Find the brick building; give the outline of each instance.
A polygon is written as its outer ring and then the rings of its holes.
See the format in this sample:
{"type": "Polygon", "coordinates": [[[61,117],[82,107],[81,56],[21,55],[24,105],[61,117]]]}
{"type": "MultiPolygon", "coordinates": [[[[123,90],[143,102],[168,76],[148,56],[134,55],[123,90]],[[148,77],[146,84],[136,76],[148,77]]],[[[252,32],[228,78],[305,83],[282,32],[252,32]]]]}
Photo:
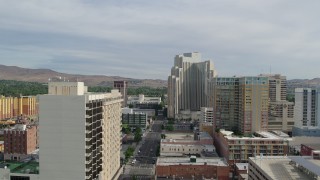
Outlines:
{"type": "Polygon", "coordinates": [[[223,159],[211,158],[197,158],[194,156],[189,157],[191,158],[186,157],[176,158],[172,158],[159,157],[157,161],[156,168],[156,177],[163,177],[185,179],[204,179],[202,178],[210,179],[229,180],[229,167],[227,163],[223,159]]]}
{"type": "Polygon", "coordinates": [[[36,150],[37,146],[37,126],[30,126],[22,124],[17,124],[11,129],[6,129],[4,132],[4,156],[5,160],[20,160],[25,158],[29,155],[34,151],[36,150]]]}
{"type": "Polygon", "coordinates": [[[316,159],[320,159],[320,145],[319,143],[317,144],[301,144],[301,148],[300,155],[303,156],[313,156],[315,160],[316,159]]]}

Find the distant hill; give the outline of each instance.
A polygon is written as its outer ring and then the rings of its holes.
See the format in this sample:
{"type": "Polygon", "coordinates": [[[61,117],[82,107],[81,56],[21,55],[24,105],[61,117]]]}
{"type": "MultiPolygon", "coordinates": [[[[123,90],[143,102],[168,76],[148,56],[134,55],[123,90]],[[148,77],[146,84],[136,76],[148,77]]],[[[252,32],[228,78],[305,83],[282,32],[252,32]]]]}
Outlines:
{"type": "Polygon", "coordinates": [[[287,83],[287,89],[289,94],[290,94],[294,93],[294,89],[297,88],[313,87],[317,87],[320,86],[320,78],[316,78],[312,79],[296,79],[288,80],[287,83]]]}
{"type": "Polygon", "coordinates": [[[47,83],[50,78],[55,78],[60,77],[70,81],[79,81],[83,82],[88,86],[113,86],[113,81],[124,80],[128,81],[128,86],[133,87],[140,87],[144,86],[156,88],[157,87],[167,87],[167,81],[163,80],[143,79],[138,79],[128,78],[116,76],[92,75],[88,75],[72,74],[61,73],[48,69],[33,69],[23,68],[15,66],[10,66],[0,65],[0,80],[12,80],[23,81],[34,82],[47,83]]]}

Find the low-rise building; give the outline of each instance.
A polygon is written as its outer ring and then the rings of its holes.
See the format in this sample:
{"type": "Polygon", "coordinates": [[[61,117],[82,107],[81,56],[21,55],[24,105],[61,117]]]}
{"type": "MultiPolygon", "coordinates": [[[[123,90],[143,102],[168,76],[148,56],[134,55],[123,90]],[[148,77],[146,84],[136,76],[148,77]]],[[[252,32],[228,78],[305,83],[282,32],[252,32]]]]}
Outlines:
{"type": "Polygon", "coordinates": [[[170,138],[170,134],[166,139],[162,139],[160,145],[160,155],[163,156],[184,156],[192,154],[196,154],[206,156],[206,154],[212,156],[217,156],[215,148],[213,145],[213,141],[211,137],[208,133],[204,132],[197,132],[199,133],[195,133],[193,138],[192,139],[191,135],[185,137],[185,138],[181,137],[181,138],[177,137],[174,139],[170,138]]]}
{"type": "Polygon", "coordinates": [[[268,156],[282,156],[288,154],[288,142],[290,139],[285,137],[281,137],[275,134],[268,132],[258,132],[254,133],[251,137],[247,137],[237,136],[232,133],[234,132],[221,130],[220,132],[216,133],[214,139],[215,145],[220,156],[225,157],[228,161],[229,164],[233,164],[239,162],[244,162],[244,163],[248,162],[249,157],[253,157],[262,154],[268,156]]]}
{"type": "Polygon", "coordinates": [[[307,126],[297,127],[299,126],[294,126],[292,129],[292,135],[295,136],[303,136],[316,137],[320,137],[320,127],[307,126]]]}
{"type": "Polygon", "coordinates": [[[248,175],[249,179],[257,180],[258,179],[263,180],[286,179],[293,179],[300,180],[298,179],[309,180],[316,180],[320,179],[320,161],[312,159],[311,157],[301,156],[260,156],[256,157],[249,157],[249,170],[248,175]]]}
{"type": "Polygon", "coordinates": [[[319,155],[320,149],[320,142],[318,142],[314,144],[301,144],[301,148],[300,155],[303,156],[313,156],[315,160],[316,159],[320,159],[319,155]]]}
{"type": "Polygon", "coordinates": [[[142,112],[138,113],[133,112],[133,110],[128,108],[123,108],[122,111],[122,124],[125,125],[126,125],[131,128],[139,127],[142,128],[146,128],[148,124],[148,118],[147,114],[143,113],[142,112]]]}
{"type": "Polygon", "coordinates": [[[235,166],[236,169],[234,179],[243,180],[248,179],[248,165],[250,164],[246,163],[236,163],[235,166]]]}
{"type": "Polygon", "coordinates": [[[158,177],[186,179],[210,179],[229,180],[229,167],[227,163],[223,159],[217,158],[198,158],[194,156],[189,157],[183,157],[175,158],[159,157],[156,164],[156,176],[158,177]]]}
{"type": "Polygon", "coordinates": [[[128,100],[127,104],[130,105],[131,105],[136,108],[141,108],[150,109],[150,108],[152,109],[159,105],[161,102],[161,97],[147,97],[143,94],[139,94],[139,96],[128,96],[128,100]]]}
{"type": "Polygon", "coordinates": [[[17,124],[11,129],[6,129],[4,132],[4,159],[7,160],[21,160],[25,158],[29,157],[30,154],[36,150],[37,146],[37,126],[31,126],[23,124],[17,124]]]}

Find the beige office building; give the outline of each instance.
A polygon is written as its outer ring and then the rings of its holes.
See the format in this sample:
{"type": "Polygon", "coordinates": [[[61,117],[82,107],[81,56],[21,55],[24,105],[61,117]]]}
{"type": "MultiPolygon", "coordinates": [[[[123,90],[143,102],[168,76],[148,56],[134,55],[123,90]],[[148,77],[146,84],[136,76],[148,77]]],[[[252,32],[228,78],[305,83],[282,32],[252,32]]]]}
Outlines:
{"type": "Polygon", "coordinates": [[[185,53],[181,55],[177,55],[174,60],[174,65],[171,70],[171,74],[168,78],[168,118],[177,118],[182,111],[190,111],[190,113],[196,111],[200,111],[200,107],[206,107],[208,103],[208,80],[215,76],[215,72],[213,64],[210,60],[204,61],[201,60],[201,54],[197,52],[191,53],[185,53]]]}
{"type": "Polygon", "coordinates": [[[121,109],[122,97],[118,90],[112,90],[111,93],[87,93],[83,82],[49,82],[49,94],[40,96],[39,118],[40,148],[40,179],[53,180],[75,180],[84,179],[89,180],[100,179],[105,180],[116,179],[120,172],[120,145],[121,109]]]}

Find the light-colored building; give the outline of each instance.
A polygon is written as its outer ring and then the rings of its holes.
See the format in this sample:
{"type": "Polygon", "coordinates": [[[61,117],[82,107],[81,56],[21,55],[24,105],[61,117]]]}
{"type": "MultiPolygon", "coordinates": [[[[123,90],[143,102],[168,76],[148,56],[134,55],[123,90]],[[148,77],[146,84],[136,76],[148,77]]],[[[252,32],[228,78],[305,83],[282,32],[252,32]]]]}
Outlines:
{"type": "Polygon", "coordinates": [[[295,126],[293,129],[293,135],[302,136],[306,135],[315,136],[320,136],[320,110],[317,109],[319,109],[320,99],[319,97],[320,89],[310,88],[296,88],[295,91],[295,98],[294,119],[295,126]]]}
{"type": "Polygon", "coordinates": [[[168,118],[177,118],[181,111],[200,111],[200,107],[207,107],[208,101],[208,80],[215,76],[215,72],[213,64],[210,60],[202,61],[201,54],[197,52],[191,53],[185,53],[181,55],[176,55],[174,60],[174,64],[171,70],[171,74],[168,78],[168,118]]]}
{"type": "Polygon", "coordinates": [[[229,180],[229,173],[230,169],[227,163],[223,159],[217,158],[198,158],[194,156],[189,157],[174,157],[176,158],[170,157],[171,158],[163,157],[159,157],[156,164],[156,177],[179,179],[210,179],[229,180]]]}
{"type": "Polygon", "coordinates": [[[40,179],[55,180],[101,179],[116,179],[120,172],[120,163],[121,109],[122,97],[118,90],[112,90],[111,93],[99,93],[95,94],[87,93],[83,82],[49,82],[49,94],[40,96],[39,122],[40,167],[40,179]]]}
{"type": "Polygon", "coordinates": [[[128,99],[128,104],[133,104],[131,105],[140,104],[160,104],[161,102],[161,97],[147,97],[143,94],[139,94],[138,96],[129,96],[128,99]]]}
{"type": "Polygon", "coordinates": [[[37,97],[35,96],[26,96],[12,97],[8,97],[0,96],[0,120],[6,119],[10,119],[21,115],[32,116],[34,116],[38,114],[38,104],[37,97]]]}
{"type": "Polygon", "coordinates": [[[220,156],[225,157],[228,161],[231,164],[239,162],[244,162],[244,163],[248,162],[249,157],[253,157],[257,155],[263,154],[265,156],[283,156],[288,154],[288,144],[291,139],[287,137],[282,137],[274,133],[268,132],[258,132],[254,133],[251,137],[246,137],[234,135],[231,131],[220,130],[220,132],[215,134],[214,141],[215,145],[220,156]]]}
{"type": "Polygon", "coordinates": [[[287,89],[287,85],[286,76],[283,76],[279,74],[269,74],[265,75],[261,75],[261,76],[265,76],[269,78],[269,111],[268,116],[269,114],[268,125],[268,130],[272,130],[283,131],[289,133],[291,133],[294,125],[294,104],[295,103],[286,101],[287,89]]]}
{"type": "Polygon", "coordinates": [[[201,107],[201,116],[200,123],[213,123],[214,119],[213,114],[214,112],[212,107],[201,107]]]}
{"type": "Polygon", "coordinates": [[[214,146],[213,145],[213,140],[211,136],[206,132],[198,132],[200,133],[196,133],[192,136],[191,134],[187,134],[179,136],[177,135],[171,136],[170,134],[166,134],[166,139],[161,139],[160,146],[160,155],[163,156],[184,156],[190,154],[202,154],[206,153],[209,154],[216,155],[216,151],[214,146]]]}
{"type": "Polygon", "coordinates": [[[133,113],[133,109],[127,108],[123,108],[122,111],[122,124],[125,125],[126,125],[131,128],[139,127],[142,128],[146,128],[148,124],[148,115],[146,113],[138,112],[140,113],[134,112],[133,113]]]}
{"type": "Polygon", "coordinates": [[[249,168],[248,175],[249,179],[256,180],[265,180],[284,179],[303,180],[320,180],[320,160],[315,160],[310,157],[306,156],[258,156],[256,157],[249,157],[249,168]]]}
{"type": "Polygon", "coordinates": [[[295,91],[295,110],[294,114],[295,124],[296,127],[308,126],[312,126],[315,127],[320,125],[319,121],[320,119],[320,111],[317,110],[319,105],[320,101],[319,95],[320,91],[319,89],[303,88],[296,88],[295,91]]]}
{"type": "Polygon", "coordinates": [[[241,77],[239,80],[239,118],[239,122],[240,132],[244,134],[249,134],[253,132],[260,131],[268,131],[268,117],[269,95],[269,85],[267,77],[241,77]]]}

